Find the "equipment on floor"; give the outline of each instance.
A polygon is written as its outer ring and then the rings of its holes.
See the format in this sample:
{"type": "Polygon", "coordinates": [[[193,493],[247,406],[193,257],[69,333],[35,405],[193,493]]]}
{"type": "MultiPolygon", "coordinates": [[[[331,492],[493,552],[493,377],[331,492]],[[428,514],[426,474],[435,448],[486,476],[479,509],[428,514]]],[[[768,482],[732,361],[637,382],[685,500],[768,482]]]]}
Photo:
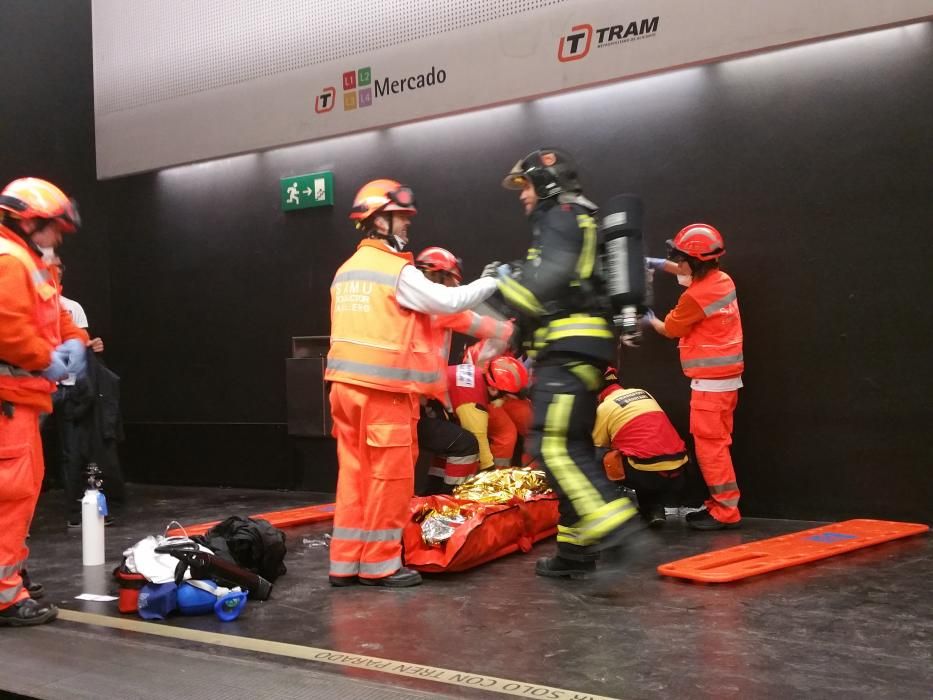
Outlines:
{"type": "MultiPolygon", "coordinates": [[[[271,525],[280,528],[333,519],[335,503],[328,503],[256,514],[248,516],[253,519],[262,519],[268,521],[271,525]]],[[[180,535],[186,533],[191,536],[204,534],[222,521],[211,521],[209,522],[169,530],[166,534],[170,536],[180,535]]]]}
{"type": "Polygon", "coordinates": [[[818,560],[897,539],[926,532],[931,528],[923,524],[864,519],[854,519],[830,525],[740,545],[687,558],[661,565],[657,569],[660,574],[705,583],[719,583],[730,582],[765,573],[818,560]]]}
{"type": "Polygon", "coordinates": [[[84,566],[97,566],[105,563],[105,518],[108,514],[106,498],[100,490],[102,485],[101,472],[97,464],[92,462],[87,466],[87,488],[82,499],[82,558],[84,566]]]}
{"type": "Polygon", "coordinates": [[[194,543],[180,543],[156,548],[155,552],[169,554],[179,560],[175,574],[176,583],[181,583],[186,573],[190,571],[191,579],[210,579],[240,587],[248,592],[250,597],[261,601],[268,600],[274,585],[259,575],[230,563],[215,555],[202,551],[194,543]]]}
{"type": "Polygon", "coordinates": [[[247,595],[236,586],[232,589],[220,586],[215,581],[192,579],[183,583],[178,587],[177,596],[178,611],[183,615],[194,615],[207,614],[213,612],[223,621],[230,621],[237,618],[246,604],[247,595]]]}

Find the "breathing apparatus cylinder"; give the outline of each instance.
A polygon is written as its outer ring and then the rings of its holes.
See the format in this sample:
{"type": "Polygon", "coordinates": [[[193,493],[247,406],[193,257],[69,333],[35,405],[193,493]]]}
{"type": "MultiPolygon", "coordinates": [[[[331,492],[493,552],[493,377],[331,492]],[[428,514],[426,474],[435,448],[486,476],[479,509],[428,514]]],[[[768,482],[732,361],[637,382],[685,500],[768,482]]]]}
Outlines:
{"type": "Polygon", "coordinates": [[[641,198],[633,194],[620,194],[611,198],[602,210],[602,243],[600,255],[601,273],[605,286],[605,290],[611,304],[615,324],[623,334],[638,334],[638,307],[645,303],[646,276],[642,230],[643,208],[641,198]]]}
{"type": "Polygon", "coordinates": [[[82,558],[84,566],[97,566],[105,563],[105,527],[106,501],[104,495],[99,491],[102,484],[100,477],[101,472],[95,463],[89,463],[87,470],[88,476],[87,487],[82,502],[82,558]]]}

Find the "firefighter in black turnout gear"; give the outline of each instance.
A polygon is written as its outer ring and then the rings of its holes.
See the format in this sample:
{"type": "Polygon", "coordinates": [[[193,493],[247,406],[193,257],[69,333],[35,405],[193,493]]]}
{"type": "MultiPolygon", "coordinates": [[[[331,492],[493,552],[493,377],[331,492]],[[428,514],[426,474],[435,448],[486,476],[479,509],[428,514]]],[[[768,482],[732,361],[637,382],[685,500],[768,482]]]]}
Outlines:
{"type": "Polygon", "coordinates": [[[613,361],[616,345],[608,308],[597,276],[598,230],[594,216],[597,206],[583,196],[572,157],[558,150],[540,148],[519,161],[503,180],[503,187],[522,191],[520,197],[534,232],[525,262],[511,266],[492,264],[487,266],[486,275],[495,268],[501,294],[507,303],[519,312],[526,339],[531,333],[529,353],[536,357],[532,393],[534,417],[531,436],[532,452],[545,469],[560,498],[557,557],[539,559],[535,568],[538,575],[577,578],[594,569],[600,551],[616,545],[637,526],[631,520],[638,512],[630,500],[620,495],[595,456],[592,434],[603,372],[613,361]]]}

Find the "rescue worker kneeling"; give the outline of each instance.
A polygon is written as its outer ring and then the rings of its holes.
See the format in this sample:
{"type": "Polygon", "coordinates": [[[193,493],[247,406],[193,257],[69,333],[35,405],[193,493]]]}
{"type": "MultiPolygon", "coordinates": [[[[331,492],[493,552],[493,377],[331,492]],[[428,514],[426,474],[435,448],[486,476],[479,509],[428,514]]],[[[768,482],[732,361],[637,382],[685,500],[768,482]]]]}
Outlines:
{"type": "MultiPolygon", "coordinates": [[[[419,449],[433,453],[424,494],[449,493],[456,486],[478,471],[480,464],[479,444],[475,435],[458,424],[451,414],[457,406],[451,402],[450,389],[451,381],[446,381],[444,390],[438,397],[422,397],[422,407],[417,429],[419,449]]],[[[446,367],[449,359],[453,331],[479,338],[495,352],[501,352],[506,348],[513,332],[513,325],[508,321],[482,315],[472,310],[452,314],[432,316],[432,325],[435,332],[435,343],[442,366],[446,367]]],[[[450,287],[459,287],[462,280],[462,263],[454,254],[443,248],[434,246],[425,249],[416,257],[415,264],[430,281],[450,287]]]]}
{"type": "Polygon", "coordinates": [[[458,313],[479,303],[495,292],[495,281],[483,278],[463,287],[448,287],[430,282],[414,265],[413,255],[402,251],[407,244],[410,219],[417,212],[412,190],[395,181],[382,179],[367,183],[357,194],[349,217],[365,235],[354,254],[339,268],[331,286],[331,344],[324,378],[331,383],[330,400],[339,466],[333,533],[330,550],[330,584],[337,586],[360,584],[396,587],[419,585],[420,574],[402,566],[401,538],[414,488],[414,467],[418,450],[416,430],[420,395],[434,396],[445,387],[443,371],[435,345],[430,315],[458,313]]]}
{"type": "Polygon", "coordinates": [[[594,569],[601,550],[620,544],[623,537],[638,528],[631,521],[638,511],[627,497],[620,497],[595,455],[592,434],[598,396],[603,386],[602,375],[614,356],[616,344],[608,310],[596,291],[597,225],[593,215],[598,207],[583,196],[573,161],[567,154],[554,149],[538,149],[519,161],[502,183],[507,188],[521,190],[520,198],[534,234],[524,263],[518,266],[499,266],[496,273],[503,299],[522,315],[524,327],[534,327],[535,381],[532,387],[533,421],[532,450],[559,496],[558,551],[555,557],[539,559],[535,572],[541,576],[578,577],[594,569]]]}
{"type": "Polygon", "coordinates": [[[664,504],[666,497],[681,489],[684,481],[683,466],[688,460],[684,443],[657,401],[646,390],[635,388],[624,388],[620,385],[614,368],[609,368],[605,376],[607,385],[600,395],[593,435],[594,446],[609,449],[603,457],[603,464],[610,479],[621,482],[636,493],[640,513],[650,527],[662,527],[666,519],[664,504]]]}

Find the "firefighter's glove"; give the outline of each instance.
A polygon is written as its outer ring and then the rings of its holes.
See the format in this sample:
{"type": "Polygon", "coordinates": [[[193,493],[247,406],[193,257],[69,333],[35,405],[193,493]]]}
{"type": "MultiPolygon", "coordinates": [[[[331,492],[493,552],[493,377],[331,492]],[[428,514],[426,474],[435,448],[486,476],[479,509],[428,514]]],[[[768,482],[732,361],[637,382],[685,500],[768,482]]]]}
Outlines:
{"type": "Polygon", "coordinates": [[[81,375],[85,372],[87,364],[86,359],[87,348],[83,341],[76,339],[70,339],[61,344],[56,350],[61,351],[66,355],[67,361],[68,372],[77,375],[81,375]]]}
{"type": "Polygon", "coordinates": [[[495,261],[486,265],[483,270],[481,277],[498,277],[498,268],[503,264],[499,261],[495,261]]]}
{"type": "Polygon", "coordinates": [[[41,376],[51,381],[56,382],[68,376],[69,372],[67,365],[67,356],[57,348],[51,353],[51,361],[48,367],[42,371],[41,376]]]}
{"type": "Polygon", "coordinates": [[[647,268],[653,270],[657,270],[664,271],[664,266],[667,261],[666,259],[662,258],[647,257],[645,258],[647,268]]]}

